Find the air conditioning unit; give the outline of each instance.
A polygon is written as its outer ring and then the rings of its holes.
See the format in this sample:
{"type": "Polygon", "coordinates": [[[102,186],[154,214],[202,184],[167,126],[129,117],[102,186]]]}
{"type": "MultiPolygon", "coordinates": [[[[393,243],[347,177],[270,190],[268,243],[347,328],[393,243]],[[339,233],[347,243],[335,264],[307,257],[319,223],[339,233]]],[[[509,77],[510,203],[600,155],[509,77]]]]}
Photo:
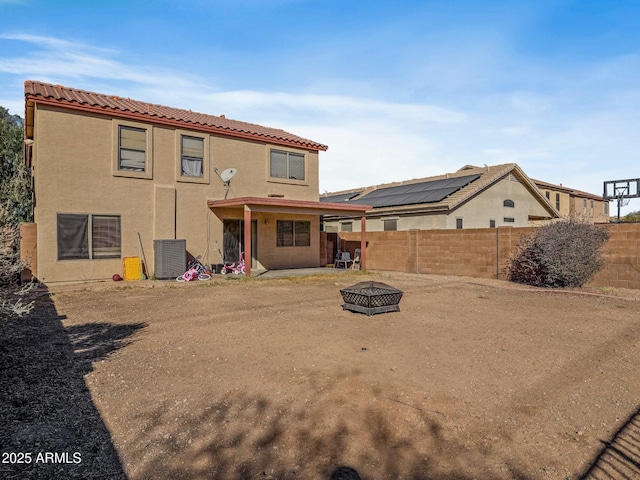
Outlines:
{"type": "Polygon", "coordinates": [[[183,274],[186,270],[187,255],[186,254],[186,240],[182,239],[162,239],[162,240],[153,240],[155,257],[154,266],[154,274],[157,279],[162,279],[175,278],[183,274]]]}

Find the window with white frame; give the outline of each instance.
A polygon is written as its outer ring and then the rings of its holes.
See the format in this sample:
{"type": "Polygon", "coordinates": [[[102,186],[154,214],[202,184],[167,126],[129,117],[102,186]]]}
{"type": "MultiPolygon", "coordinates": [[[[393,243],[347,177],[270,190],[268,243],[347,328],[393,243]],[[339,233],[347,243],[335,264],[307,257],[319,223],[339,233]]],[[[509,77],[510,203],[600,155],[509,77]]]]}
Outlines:
{"type": "Polygon", "coordinates": [[[91,259],[120,258],[121,254],[121,223],[119,215],[63,214],[57,214],[57,236],[58,260],[91,259]]]}
{"type": "Polygon", "coordinates": [[[305,156],[302,154],[271,149],[270,154],[270,177],[277,178],[295,180],[305,180],[305,156]]]}
{"type": "Polygon", "coordinates": [[[180,158],[181,164],[180,166],[181,176],[188,177],[203,177],[204,173],[204,139],[202,138],[184,135],[181,135],[180,158]]]}
{"type": "Polygon", "coordinates": [[[308,221],[277,220],[277,247],[303,246],[310,246],[311,230],[311,223],[308,221]]]}

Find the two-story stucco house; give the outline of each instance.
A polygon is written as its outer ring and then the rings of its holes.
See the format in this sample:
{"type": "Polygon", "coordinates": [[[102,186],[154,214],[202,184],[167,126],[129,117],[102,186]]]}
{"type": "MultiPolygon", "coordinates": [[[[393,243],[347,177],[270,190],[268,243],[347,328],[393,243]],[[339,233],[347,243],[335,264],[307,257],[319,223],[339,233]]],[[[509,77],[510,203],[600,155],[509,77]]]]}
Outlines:
{"type": "Polygon", "coordinates": [[[532,180],[536,185],[545,195],[564,218],[571,218],[591,223],[607,223],[610,221],[609,202],[601,196],[555,184],[538,180],[532,180]]]}
{"type": "Polygon", "coordinates": [[[36,251],[31,260],[32,270],[40,280],[47,282],[112,278],[113,274],[122,272],[123,258],[143,254],[147,261],[147,271],[153,275],[155,240],[185,239],[187,253],[212,264],[235,260],[246,250],[247,269],[275,269],[318,266],[326,263],[320,249],[320,215],[328,214],[364,215],[367,206],[318,203],[318,153],[327,149],[325,145],[281,130],[200,113],[34,81],[25,81],[25,159],[32,169],[35,203],[36,251]],[[227,186],[219,176],[229,168],[237,171],[227,186]]]}

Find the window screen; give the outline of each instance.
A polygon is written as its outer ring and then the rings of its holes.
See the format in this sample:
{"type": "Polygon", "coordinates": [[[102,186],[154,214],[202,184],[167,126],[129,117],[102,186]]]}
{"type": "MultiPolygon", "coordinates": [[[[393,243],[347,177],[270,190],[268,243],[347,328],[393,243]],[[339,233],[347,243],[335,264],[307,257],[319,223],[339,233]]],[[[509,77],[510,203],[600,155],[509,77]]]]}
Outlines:
{"type": "Polygon", "coordinates": [[[388,220],[383,220],[383,227],[384,231],[397,231],[397,219],[386,219],[388,220]]]}
{"type": "Polygon", "coordinates": [[[305,176],[304,165],[304,156],[299,154],[289,153],[289,177],[287,178],[298,180],[304,180],[305,176]]]}
{"type": "Polygon", "coordinates": [[[89,259],[88,224],[88,215],[66,214],[57,214],[57,233],[58,255],[58,260],[81,259],[89,259]]]}
{"type": "Polygon", "coordinates": [[[311,229],[309,221],[299,221],[277,220],[277,246],[281,247],[292,246],[310,246],[311,229]]]}
{"type": "Polygon", "coordinates": [[[181,176],[198,177],[203,177],[204,146],[204,140],[201,138],[186,136],[181,136],[181,176]]]}
{"type": "Polygon", "coordinates": [[[295,246],[310,246],[310,222],[302,221],[294,222],[294,238],[295,246]]]}
{"type": "Polygon", "coordinates": [[[114,215],[57,214],[57,230],[58,260],[85,259],[120,258],[121,254],[121,237],[120,216],[114,215]]]}
{"type": "Polygon", "coordinates": [[[146,163],[146,130],[139,128],[119,126],[119,147],[118,170],[140,171],[144,172],[146,163]]]}
{"type": "Polygon", "coordinates": [[[462,229],[463,227],[463,219],[461,218],[456,218],[456,229],[462,229]]]}
{"type": "Polygon", "coordinates": [[[277,220],[277,246],[293,246],[293,221],[277,220]]]}
{"type": "Polygon", "coordinates": [[[119,258],[121,255],[121,241],[120,220],[120,216],[106,216],[92,215],[92,258],[119,258]]]}
{"type": "Polygon", "coordinates": [[[270,155],[270,176],[272,177],[299,180],[304,180],[305,176],[304,159],[304,155],[288,152],[275,150],[271,150],[270,155]]]}
{"type": "Polygon", "coordinates": [[[515,205],[514,201],[509,199],[505,200],[504,199],[503,206],[506,207],[514,207],[515,205]]]}

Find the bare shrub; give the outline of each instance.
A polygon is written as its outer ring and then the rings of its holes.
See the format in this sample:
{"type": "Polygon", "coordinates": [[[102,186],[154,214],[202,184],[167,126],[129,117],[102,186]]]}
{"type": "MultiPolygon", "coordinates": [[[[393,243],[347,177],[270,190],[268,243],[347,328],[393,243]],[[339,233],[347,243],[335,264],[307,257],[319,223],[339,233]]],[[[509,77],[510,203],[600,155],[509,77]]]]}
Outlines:
{"type": "Polygon", "coordinates": [[[19,283],[20,272],[27,266],[19,258],[19,251],[18,247],[19,241],[19,231],[17,226],[8,223],[0,224],[0,286],[5,287],[19,283]]]}
{"type": "Polygon", "coordinates": [[[532,234],[521,239],[508,267],[508,279],[513,282],[537,286],[556,288],[567,287],[580,287],[592,279],[603,266],[602,248],[609,238],[608,232],[605,228],[574,220],[564,220],[540,227],[532,234]]]}

